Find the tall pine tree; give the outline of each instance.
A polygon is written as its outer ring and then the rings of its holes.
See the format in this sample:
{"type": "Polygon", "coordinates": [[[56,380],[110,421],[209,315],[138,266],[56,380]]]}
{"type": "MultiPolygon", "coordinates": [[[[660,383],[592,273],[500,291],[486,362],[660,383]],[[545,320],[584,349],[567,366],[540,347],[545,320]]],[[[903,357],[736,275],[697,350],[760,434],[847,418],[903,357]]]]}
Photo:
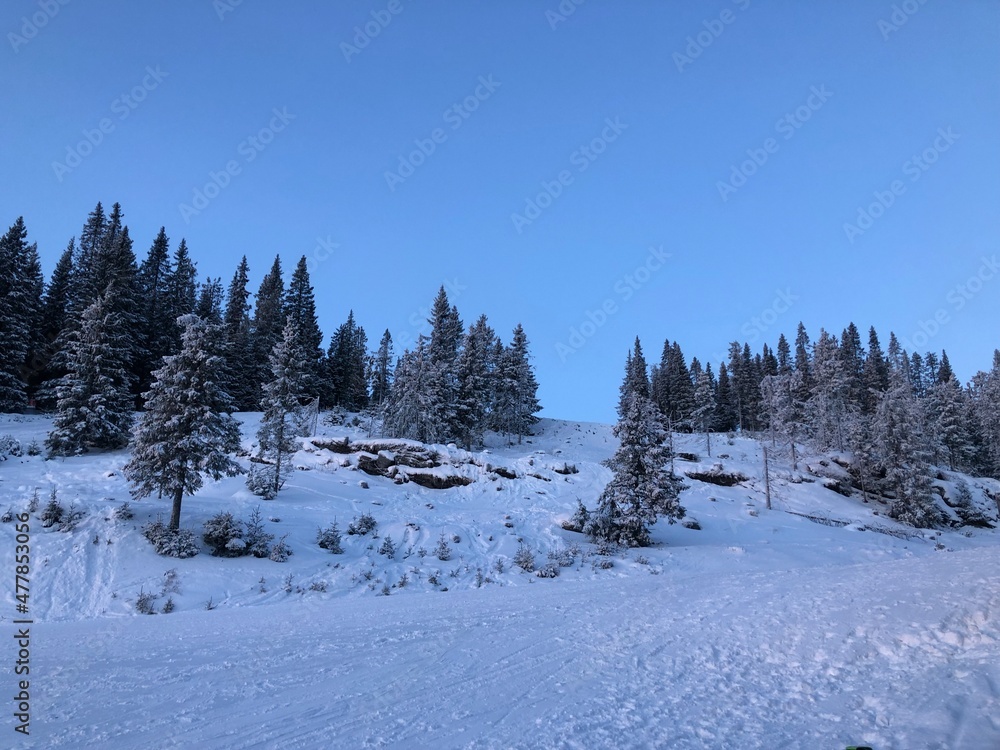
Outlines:
{"type": "Polygon", "coordinates": [[[178,530],[183,497],[197,492],[202,486],[206,474],[215,479],[240,473],[240,466],[229,456],[240,447],[239,425],[231,415],[232,403],[219,381],[219,376],[224,370],[224,334],[220,327],[207,324],[195,315],[182,317],[184,329],[180,353],[168,357],[156,372],[150,390],[144,394],[147,409],[141,416],[131,444],[132,459],[124,466],[124,474],[132,486],[132,494],[138,499],[155,493],[173,499],[169,529],[178,530]]]}
{"type": "Polygon", "coordinates": [[[80,327],[70,337],[66,372],[57,389],[57,412],[46,445],[51,455],[77,455],[92,449],[112,449],[124,447],[128,442],[132,424],[132,399],[129,387],[128,363],[130,359],[129,345],[119,313],[109,292],[107,296],[100,296],[84,311],[80,327]]]}
{"type": "Polygon", "coordinates": [[[590,514],[585,530],[594,539],[630,547],[647,546],[650,542],[650,526],[660,514],[672,522],[683,516],[684,511],[678,500],[678,484],[665,468],[670,456],[664,444],[666,435],[659,418],[659,411],[651,399],[646,364],[638,338],[635,344],[626,361],[626,374],[620,391],[619,420],[613,431],[621,443],[608,463],[614,474],[599,498],[595,511],[590,514]]]}

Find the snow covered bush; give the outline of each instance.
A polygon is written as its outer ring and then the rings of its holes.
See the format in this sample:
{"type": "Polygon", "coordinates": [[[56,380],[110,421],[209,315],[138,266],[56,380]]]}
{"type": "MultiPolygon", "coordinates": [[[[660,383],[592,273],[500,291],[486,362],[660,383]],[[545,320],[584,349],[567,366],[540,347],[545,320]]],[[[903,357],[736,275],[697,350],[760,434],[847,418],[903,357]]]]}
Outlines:
{"type": "Polygon", "coordinates": [[[244,530],[243,539],[246,553],[258,558],[265,558],[269,556],[271,551],[271,543],[275,536],[264,529],[259,505],[251,512],[249,519],[244,522],[244,530]]]}
{"type": "Polygon", "coordinates": [[[396,549],[391,537],[392,536],[387,534],[384,539],[378,551],[381,554],[391,559],[394,558],[396,549]]]}
{"type": "Polygon", "coordinates": [[[141,591],[136,600],[135,608],[138,613],[148,615],[155,614],[155,605],[156,595],[150,592],[141,591]]]}
{"type": "Polygon", "coordinates": [[[5,460],[8,456],[13,457],[21,457],[23,453],[21,442],[9,434],[0,436],[0,460],[5,460]]]}
{"type": "Polygon", "coordinates": [[[75,505],[71,505],[69,509],[65,511],[64,515],[59,522],[59,530],[62,532],[73,532],[86,515],[86,511],[75,505]]]}
{"type": "Polygon", "coordinates": [[[444,532],[442,532],[440,536],[437,544],[434,550],[434,554],[440,561],[448,561],[451,557],[451,548],[446,539],[444,532]]]}
{"type": "Polygon", "coordinates": [[[247,489],[254,494],[266,500],[272,500],[276,497],[275,484],[275,474],[276,468],[271,465],[259,463],[254,463],[251,467],[246,482],[247,489]]]}
{"type": "Polygon", "coordinates": [[[220,512],[204,524],[203,541],[211,547],[213,556],[228,557],[237,557],[246,553],[246,545],[243,538],[242,522],[237,520],[228,512],[220,512]]]}
{"type": "Polygon", "coordinates": [[[12,509],[8,507],[0,518],[0,522],[5,523],[11,523],[14,518],[12,509]]]}
{"type": "Polygon", "coordinates": [[[286,562],[288,558],[292,555],[292,550],[286,543],[287,534],[281,537],[273,547],[269,555],[269,559],[272,561],[281,563],[286,562]]]}
{"type": "Polygon", "coordinates": [[[341,535],[336,520],[332,524],[325,529],[319,529],[317,532],[317,542],[320,547],[328,550],[333,554],[343,554],[343,549],[341,543],[341,535]]]}
{"type": "Polygon", "coordinates": [[[551,560],[537,570],[535,571],[535,575],[541,578],[553,578],[558,577],[560,570],[560,566],[555,562],[551,560]]]}
{"type": "Polygon", "coordinates": [[[125,521],[130,520],[135,516],[128,501],[124,501],[113,513],[114,519],[125,521]]]}
{"type": "Polygon", "coordinates": [[[974,505],[971,491],[966,481],[960,480],[957,485],[956,492],[953,505],[957,514],[960,518],[963,524],[973,526],[984,528],[992,528],[990,521],[984,513],[974,505]]]}
{"type": "Polygon", "coordinates": [[[158,554],[182,559],[196,556],[199,552],[193,532],[187,529],[171,530],[159,518],[155,521],[147,524],[142,528],[142,533],[151,543],[158,554]]]}
{"type": "Polygon", "coordinates": [[[533,551],[522,543],[515,554],[513,560],[514,564],[521,568],[525,572],[533,572],[535,569],[535,561],[533,551]]]}
{"type": "Polygon", "coordinates": [[[350,535],[356,535],[363,536],[374,531],[377,527],[377,522],[371,514],[364,512],[361,516],[353,520],[348,527],[346,532],[350,535]]]}
{"type": "Polygon", "coordinates": [[[41,524],[44,528],[48,528],[54,525],[61,523],[65,514],[65,510],[56,497],[54,489],[49,501],[43,510],[40,518],[41,524]]]}

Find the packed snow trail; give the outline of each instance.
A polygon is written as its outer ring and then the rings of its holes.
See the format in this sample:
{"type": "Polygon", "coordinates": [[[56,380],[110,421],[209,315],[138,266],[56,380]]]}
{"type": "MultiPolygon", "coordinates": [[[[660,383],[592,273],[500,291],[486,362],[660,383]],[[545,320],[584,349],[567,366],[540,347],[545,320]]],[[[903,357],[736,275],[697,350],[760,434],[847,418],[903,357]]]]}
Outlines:
{"type": "Polygon", "coordinates": [[[666,574],[591,581],[561,581],[420,595],[318,601],[290,599],[287,605],[182,612],[161,616],[36,624],[32,737],[11,747],[52,748],[464,748],[472,750],[519,748],[835,748],[864,743],[881,750],[996,750],[1000,743],[1000,549],[980,549],[859,565],[687,577],[666,574]]]}

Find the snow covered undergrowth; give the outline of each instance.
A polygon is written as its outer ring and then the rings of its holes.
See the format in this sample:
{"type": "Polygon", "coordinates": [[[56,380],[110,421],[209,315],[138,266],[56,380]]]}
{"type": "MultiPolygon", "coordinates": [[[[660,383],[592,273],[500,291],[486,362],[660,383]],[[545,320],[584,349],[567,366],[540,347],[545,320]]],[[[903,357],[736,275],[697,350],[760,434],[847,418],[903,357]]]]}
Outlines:
{"type": "MultiPolygon", "coordinates": [[[[286,563],[250,558],[158,558],[138,529],[169,509],[166,501],[133,502],[133,521],[106,520],[129,494],[120,473],[124,452],[45,461],[40,457],[10,457],[0,465],[0,510],[22,511],[36,487],[43,507],[53,486],[61,502],[88,511],[77,530],[66,534],[32,521],[33,717],[30,747],[396,747],[401,748],[834,747],[863,742],[882,748],[1000,748],[1000,554],[994,529],[916,532],[875,513],[885,507],[835,493],[804,468],[796,476],[780,456],[772,467],[772,510],[765,509],[759,444],[749,439],[715,439],[712,458],[677,462],[677,471],[709,470],[716,461],[748,478],[731,488],[690,480],[681,501],[702,529],[658,523],[653,547],[602,555],[580,535],[559,528],[581,500],[592,507],[610,472],[599,464],[615,447],[608,426],[544,420],[532,442],[471,454],[439,445],[442,468],[475,478],[470,485],[438,491],[357,471],[353,457],[317,449],[299,452],[296,471],[275,501],[263,502],[246,491],[241,477],[213,483],[183,504],[182,525],[200,535],[202,523],[222,509],[244,519],[258,504],[276,536],[286,535],[294,554],[286,563]],[[316,529],[337,519],[342,530],[363,511],[377,519],[379,538],[344,536],[344,555],[333,555],[316,545],[316,529]],[[521,543],[544,565],[550,551],[560,563],[558,578],[538,578],[511,564],[521,543]],[[134,614],[139,592],[157,594],[157,611],[171,597],[177,611],[152,617],[134,614]],[[452,552],[447,562],[432,554],[443,533],[452,552]],[[396,542],[393,559],[377,552],[387,534],[396,542]],[[513,471],[518,479],[505,479],[485,466],[513,471]]],[[[50,422],[44,417],[5,417],[0,432],[41,443],[50,422]]],[[[0,637],[8,641],[14,612],[13,585],[3,590],[0,637]]],[[[13,524],[0,524],[0,562],[13,570],[13,524]]],[[[684,436],[676,449],[703,455],[703,437],[684,436]]],[[[978,503],[997,482],[968,479],[978,503]]],[[[363,439],[361,431],[325,426],[325,435],[363,439]]],[[[241,415],[247,436],[254,434],[256,415],[241,415]]],[[[820,457],[803,459],[818,470],[820,457]]]]}

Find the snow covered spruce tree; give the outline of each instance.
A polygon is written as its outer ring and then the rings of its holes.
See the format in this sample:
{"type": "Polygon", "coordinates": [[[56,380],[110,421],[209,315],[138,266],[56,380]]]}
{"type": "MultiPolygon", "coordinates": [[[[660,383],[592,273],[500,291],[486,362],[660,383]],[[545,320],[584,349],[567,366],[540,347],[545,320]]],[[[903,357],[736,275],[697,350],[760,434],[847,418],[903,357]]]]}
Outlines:
{"type": "Polygon", "coordinates": [[[590,514],[584,531],[597,541],[605,541],[630,547],[648,546],[650,542],[649,527],[662,514],[672,523],[685,514],[678,500],[679,483],[665,468],[669,460],[668,450],[664,443],[666,435],[659,418],[659,411],[651,399],[646,363],[637,337],[633,350],[628,356],[618,409],[619,420],[614,429],[615,436],[619,438],[620,446],[608,463],[614,474],[599,499],[596,510],[590,514]]]}
{"type": "Polygon", "coordinates": [[[269,358],[271,377],[263,386],[263,395],[260,404],[263,414],[257,434],[261,461],[252,468],[247,483],[250,490],[266,499],[274,499],[291,469],[289,458],[298,448],[297,437],[302,434],[301,404],[311,363],[301,345],[297,321],[289,314],[282,333],[282,339],[274,348],[269,358]]]}
{"type": "Polygon", "coordinates": [[[223,348],[223,333],[219,326],[207,324],[195,315],[187,315],[177,321],[184,327],[181,350],[178,354],[166,357],[162,366],[153,373],[154,380],[149,391],[144,394],[146,411],[141,416],[131,443],[132,458],[124,467],[125,476],[131,484],[133,497],[140,498],[153,494],[166,495],[173,500],[169,529],[176,532],[179,528],[182,498],[201,489],[205,473],[215,479],[240,474],[240,467],[230,456],[240,445],[239,425],[231,415],[231,399],[217,380],[225,371],[224,360],[220,353],[223,348]]]}
{"type": "Polygon", "coordinates": [[[885,478],[884,483],[894,496],[888,513],[892,518],[916,527],[929,528],[934,527],[939,519],[934,503],[928,453],[926,449],[922,427],[924,423],[923,406],[915,394],[909,379],[905,356],[894,360],[890,375],[890,387],[880,398],[872,423],[873,437],[877,447],[880,464],[878,468],[885,478]]]}
{"type": "Polygon", "coordinates": [[[57,412],[46,444],[50,455],[74,455],[84,453],[90,448],[113,449],[124,447],[128,442],[133,419],[128,367],[130,348],[123,327],[120,313],[115,312],[110,292],[97,298],[83,313],[79,329],[70,335],[67,346],[67,371],[56,388],[57,412]]]}
{"type": "Polygon", "coordinates": [[[514,329],[510,346],[505,347],[498,358],[495,379],[495,400],[492,423],[493,428],[508,435],[517,435],[519,445],[524,435],[529,434],[531,428],[539,419],[534,415],[542,408],[537,399],[538,384],[531,365],[528,340],[520,323],[514,329]]]}
{"type": "Polygon", "coordinates": [[[27,233],[23,219],[19,218],[0,239],[0,359],[0,412],[17,412],[27,405],[25,371],[30,354],[40,343],[37,333],[39,323],[43,285],[43,278],[39,262],[36,245],[26,243],[27,233]]]}

